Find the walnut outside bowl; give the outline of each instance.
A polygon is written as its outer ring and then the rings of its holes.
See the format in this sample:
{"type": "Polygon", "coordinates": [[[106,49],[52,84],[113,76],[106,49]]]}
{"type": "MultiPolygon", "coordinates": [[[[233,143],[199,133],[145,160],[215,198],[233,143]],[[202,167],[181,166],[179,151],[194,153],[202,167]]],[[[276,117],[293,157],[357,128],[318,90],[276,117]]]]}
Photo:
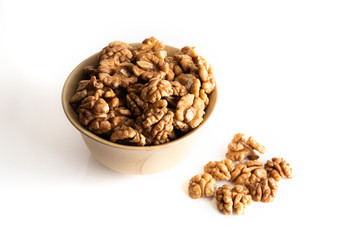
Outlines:
{"type": "MultiPolygon", "coordinates": [[[[98,161],[109,168],[122,173],[135,174],[147,174],[159,172],[170,168],[174,166],[182,160],[200,143],[197,139],[199,138],[199,132],[201,132],[204,125],[210,117],[216,104],[217,98],[217,86],[209,96],[210,101],[208,107],[206,108],[203,122],[196,128],[182,137],[165,144],[150,146],[131,146],[114,143],[100,137],[86,129],[79,121],[77,114],[68,102],[75,92],[79,81],[83,79],[83,69],[85,66],[98,64],[98,52],[83,61],[70,73],[63,87],[62,94],[62,106],[65,114],[71,123],[80,133],[85,143],[89,150],[98,161]]],[[[170,57],[179,50],[177,48],[166,46],[165,49],[170,57]]],[[[139,43],[129,44],[135,48],[139,43]]]]}

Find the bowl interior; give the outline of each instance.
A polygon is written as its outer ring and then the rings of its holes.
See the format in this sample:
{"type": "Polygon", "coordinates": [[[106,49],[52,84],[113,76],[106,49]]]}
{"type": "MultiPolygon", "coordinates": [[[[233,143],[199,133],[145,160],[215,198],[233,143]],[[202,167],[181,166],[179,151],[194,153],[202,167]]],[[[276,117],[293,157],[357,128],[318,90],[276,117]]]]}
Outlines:
{"type": "MultiPolygon", "coordinates": [[[[206,122],[209,118],[213,111],[216,104],[217,98],[217,85],[213,92],[209,96],[209,104],[205,111],[204,120],[199,126],[183,136],[179,138],[168,143],[158,145],[150,146],[136,146],[124,145],[112,142],[102,138],[91,132],[81,125],[78,119],[78,115],[77,114],[72,107],[69,102],[70,98],[74,95],[75,91],[80,80],[84,79],[83,67],[91,65],[96,66],[98,65],[98,57],[99,53],[96,53],[86,59],[77,66],[70,74],[66,80],[62,92],[62,106],[65,113],[67,117],[74,127],[78,129],[81,133],[97,141],[110,146],[118,148],[143,151],[149,150],[160,149],[171,145],[184,140],[197,132],[206,122]]],[[[180,49],[169,46],[165,46],[165,50],[167,51],[169,56],[173,56],[180,49]]],[[[140,45],[140,43],[128,44],[133,47],[140,45]]]]}

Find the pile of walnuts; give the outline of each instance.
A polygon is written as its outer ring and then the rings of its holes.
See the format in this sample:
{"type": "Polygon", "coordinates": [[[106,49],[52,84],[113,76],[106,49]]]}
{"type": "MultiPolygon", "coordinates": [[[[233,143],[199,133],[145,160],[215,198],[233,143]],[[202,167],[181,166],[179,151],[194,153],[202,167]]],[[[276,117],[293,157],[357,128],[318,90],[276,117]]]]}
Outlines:
{"type": "Polygon", "coordinates": [[[234,212],[238,215],[244,213],[244,209],[253,201],[270,202],[274,200],[278,189],[277,183],[283,178],[292,178],[293,174],[292,169],[289,164],[282,158],[273,158],[264,164],[260,161],[257,152],[263,154],[266,148],[251,137],[247,137],[245,134],[239,133],[234,135],[232,140],[228,146],[228,151],[226,154],[226,159],[221,161],[211,161],[204,166],[204,173],[196,175],[190,180],[188,188],[190,197],[197,199],[203,197],[211,197],[215,195],[217,202],[217,206],[220,212],[226,215],[230,215],[234,212]],[[235,186],[233,187],[227,184],[217,188],[216,180],[229,181],[235,186]]]}
{"type": "Polygon", "coordinates": [[[197,54],[192,47],[184,47],[173,56],[168,56],[164,44],[155,38],[151,37],[143,41],[136,49],[123,42],[118,41],[112,42],[100,51],[98,66],[88,66],[84,68],[84,72],[88,79],[80,81],[75,93],[70,102],[78,114],[80,123],[92,132],[115,143],[140,146],[162,144],[180,137],[198,126],[202,122],[206,107],[209,103],[209,94],[215,89],[215,82],[212,69],[205,59],[197,54]]]}

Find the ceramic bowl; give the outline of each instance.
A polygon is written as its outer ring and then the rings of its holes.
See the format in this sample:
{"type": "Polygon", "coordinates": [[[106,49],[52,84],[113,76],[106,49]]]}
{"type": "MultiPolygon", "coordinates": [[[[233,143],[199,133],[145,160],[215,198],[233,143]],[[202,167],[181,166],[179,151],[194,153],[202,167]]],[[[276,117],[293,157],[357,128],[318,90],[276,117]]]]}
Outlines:
{"type": "MultiPolygon", "coordinates": [[[[63,87],[62,94],[62,106],[66,116],[71,123],[80,133],[85,143],[89,150],[98,161],[109,168],[122,173],[135,174],[147,174],[159,172],[170,168],[174,166],[182,160],[185,159],[190,152],[201,143],[197,140],[201,131],[213,112],[215,106],[217,101],[217,86],[209,96],[210,101],[208,107],[206,108],[203,122],[196,128],[182,137],[168,143],[152,146],[131,146],[114,143],[102,138],[91,132],[80,124],[77,114],[69,103],[69,99],[73,96],[77,87],[79,81],[83,79],[83,69],[85,66],[92,65],[96,66],[98,63],[98,52],[83,61],[73,70],[67,78],[63,87]]],[[[178,49],[167,45],[165,49],[170,57],[172,55],[180,49],[178,49]]],[[[135,48],[139,43],[129,44],[135,48]]]]}

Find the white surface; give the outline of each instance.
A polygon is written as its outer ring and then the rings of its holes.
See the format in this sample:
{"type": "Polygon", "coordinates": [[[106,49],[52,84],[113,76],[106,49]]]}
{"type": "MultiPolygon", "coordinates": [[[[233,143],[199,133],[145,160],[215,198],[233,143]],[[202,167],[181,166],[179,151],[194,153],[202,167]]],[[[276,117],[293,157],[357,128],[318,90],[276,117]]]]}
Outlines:
{"type": "Polygon", "coordinates": [[[358,239],[358,189],[360,120],[359,116],[360,44],[360,10],[358,1],[206,1],[162,1],[128,1],[124,4],[119,1],[24,1],[2,0],[0,4],[1,70],[0,133],[0,239],[173,239],[215,238],[268,239],[337,238],[358,239]],[[155,175],[138,176],[118,174],[97,163],[89,153],[80,136],[63,114],[60,102],[61,88],[68,74],[79,62],[114,40],[137,42],[153,35],[166,44],[179,47],[187,45],[197,46],[199,52],[213,65],[219,89],[219,101],[214,115],[203,134],[203,145],[175,168],[155,175]],[[187,196],[187,183],[192,176],[202,171],[202,166],[211,160],[223,160],[228,143],[237,131],[253,136],[267,148],[263,161],[275,156],[284,157],[294,167],[295,179],[280,181],[278,195],[273,203],[251,203],[243,216],[224,216],[217,211],[214,199],[193,200],[187,196]]]}

